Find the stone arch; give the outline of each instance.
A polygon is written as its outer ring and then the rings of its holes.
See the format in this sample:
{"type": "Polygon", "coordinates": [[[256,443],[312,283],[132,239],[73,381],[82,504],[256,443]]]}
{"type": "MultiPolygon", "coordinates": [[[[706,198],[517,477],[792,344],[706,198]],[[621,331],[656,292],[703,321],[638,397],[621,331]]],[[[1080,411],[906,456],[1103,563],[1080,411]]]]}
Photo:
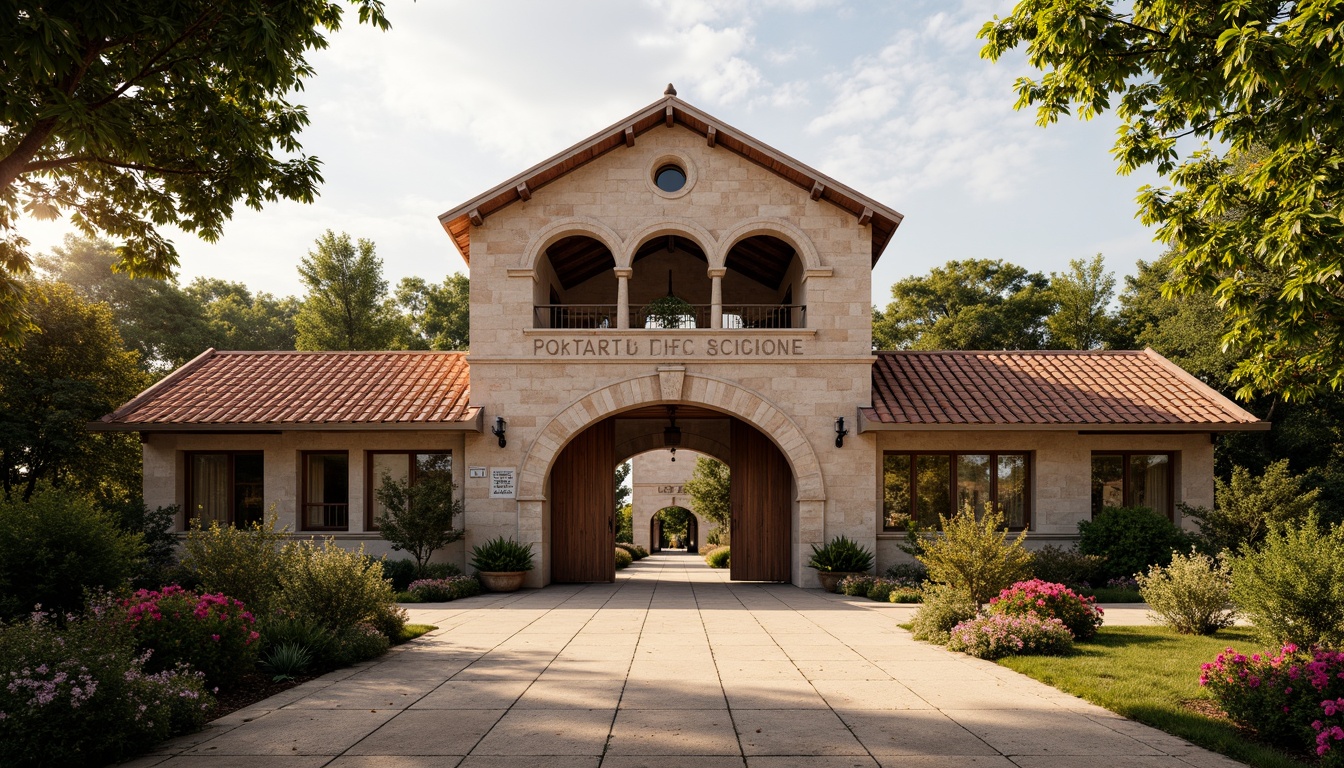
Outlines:
{"type": "Polygon", "coordinates": [[[555,221],[537,231],[532,237],[523,253],[519,268],[532,270],[535,276],[538,263],[550,246],[565,237],[576,235],[584,235],[596,239],[608,248],[620,267],[619,260],[625,249],[623,239],[612,229],[598,220],[588,217],[571,217],[555,221]]]}
{"type": "Polygon", "coordinates": [[[632,267],[635,254],[642,245],[655,237],[666,235],[679,235],[695,242],[706,255],[707,260],[718,250],[718,241],[709,231],[693,220],[681,218],[670,218],[645,226],[625,240],[626,246],[622,252],[616,255],[616,268],[627,268],[632,267]]]}
{"type": "Polygon", "coordinates": [[[742,221],[726,233],[719,241],[719,246],[710,257],[710,267],[725,267],[727,255],[738,242],[752,236],[767,235],[778,238],[793,246],[805,269],[822,269],[823,265],[818,250],[810,238],[798,227],[787,219],[772,217],[757,217],[742,221]]]}
{"type": "MultiPolygon", "coordinates": [[[[678,446],[678,450],[692,451],[712,457],[726,464],[729,463],[729,446],[706,436],[683,430],[682,444],[678,446]]],[[[666,450],[661,433],[650,433],[616,445],[617,464],[655,450],[666,450]]]]}
{"type": "Polygon", "coordinates": [[[737,417],[762,432],[777,445],[788,461],[794,476],[799,501],[824,501],[826,497],[819,460],[801,429],[783,410],[768,400],[725,379],[686,372],[679,397],[673,401],[664,399],[659,375],[655,372],[621,381],[591,391],[563,410],[547,423],[530,446],[520,465],[518,495],[519,501],[540,501],[544,499],[545,484],[552,463],[563,447],[578,434],[600,420],[639,406],[669,402],[703,405],[737,417]]]}

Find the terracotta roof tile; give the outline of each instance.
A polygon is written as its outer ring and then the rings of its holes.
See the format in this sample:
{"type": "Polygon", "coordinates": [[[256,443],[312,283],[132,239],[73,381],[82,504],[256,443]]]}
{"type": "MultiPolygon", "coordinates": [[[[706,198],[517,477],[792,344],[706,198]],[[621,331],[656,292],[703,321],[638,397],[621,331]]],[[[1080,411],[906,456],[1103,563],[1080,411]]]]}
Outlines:
{"type": "Polygon", "coordinates": [[[211,349],[99,421],[103,424],[152,427],[170,425],[379,425],[437,425],[471,422],[479,409],[470,407],[469,369],[466,354],[457,352],[218,352],[211,349]]]}
{"type": "Polygon", "coordinates": [[[1135,351],[951,352],[879,352],[873,368],[872,407],[862,410],[870,421],[887,424],[932,425],[1264,425],[1260,420],[1151,350],[1135,351]]]}

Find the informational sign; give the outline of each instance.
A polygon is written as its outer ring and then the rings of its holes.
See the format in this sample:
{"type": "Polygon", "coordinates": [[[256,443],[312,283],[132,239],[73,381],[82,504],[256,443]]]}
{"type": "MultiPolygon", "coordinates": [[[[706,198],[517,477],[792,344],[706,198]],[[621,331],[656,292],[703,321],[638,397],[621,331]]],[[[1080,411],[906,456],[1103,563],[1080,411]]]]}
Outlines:
{"type": "Polygon", "coordinates": [[[486,467],[480,466],[470,466],[468,477],[472,479],[484,479],[487,475],[487,471],[486,467]]]}
{"type": "Polygon", "coordinates": [[[512,467],[490,467],[490,498],[511,499],[516,497],[516,469],[512,467]]]}

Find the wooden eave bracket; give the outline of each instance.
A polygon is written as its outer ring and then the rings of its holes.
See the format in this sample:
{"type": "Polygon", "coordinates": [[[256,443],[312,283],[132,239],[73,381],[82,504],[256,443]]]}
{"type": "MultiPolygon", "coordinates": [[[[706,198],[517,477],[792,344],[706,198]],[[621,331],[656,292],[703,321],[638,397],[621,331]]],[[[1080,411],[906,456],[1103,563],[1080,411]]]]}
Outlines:
{"type": "Polygon", "coordinates": [[[532,193],[526,182],[519,184],[516,190],[521,200],[528,201],[532,198],[532,193]]]}
{"type": "Polygon", "coordinates": [[[635,147],[635,135],[633,126],[627,126],[624,130],[623,134],[626,147],[635,147]]]}
{"type": "Polygon", "coordinates": [[[815,181],[810,193],[810,198],[812,201],[816,201],[820,199],[825,190],[825,186],[819,181],[815,181]]]}
{"type": "Polygon", "coordinates": [[[874,215],[874,211],[871,208],[865,207],[858,218],[858,222],[859,226],[868,226],[871,222],[874,215]]]}
{"type": "Polygon", "coordinates": [[[713,126],[708,126],[706,134],[706,138],[707,146],[711,148],[715,148],[717,141],[717,129],[713,126]]]}
{"type": "Polygon", "coordinates": [[[478,227],[483,224],[484,219],[478,208],[474,208],[468,213],[468,217],[472,225],[478,227]]]}

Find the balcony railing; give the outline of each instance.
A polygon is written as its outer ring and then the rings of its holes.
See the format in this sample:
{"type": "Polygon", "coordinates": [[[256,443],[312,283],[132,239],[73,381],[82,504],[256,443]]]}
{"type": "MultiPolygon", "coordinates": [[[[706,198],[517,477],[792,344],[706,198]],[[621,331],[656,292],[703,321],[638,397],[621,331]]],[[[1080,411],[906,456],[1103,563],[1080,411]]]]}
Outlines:
{"type": "MultiPolygon", "coordinates": [[[[806,328],[806,305],[751,304],[723,304],[721,329],[806,328]]],[[[558,329],[593,329],[618,328],[619,305],[567,305],[537,305],[534,309],[535,327],[558,329]]],[[[711,329],[714,306],[710,305],[686,305],[686,312],[673,316],[650,315],[644,308],[629,308],[629,329],[711,329]]]]}

